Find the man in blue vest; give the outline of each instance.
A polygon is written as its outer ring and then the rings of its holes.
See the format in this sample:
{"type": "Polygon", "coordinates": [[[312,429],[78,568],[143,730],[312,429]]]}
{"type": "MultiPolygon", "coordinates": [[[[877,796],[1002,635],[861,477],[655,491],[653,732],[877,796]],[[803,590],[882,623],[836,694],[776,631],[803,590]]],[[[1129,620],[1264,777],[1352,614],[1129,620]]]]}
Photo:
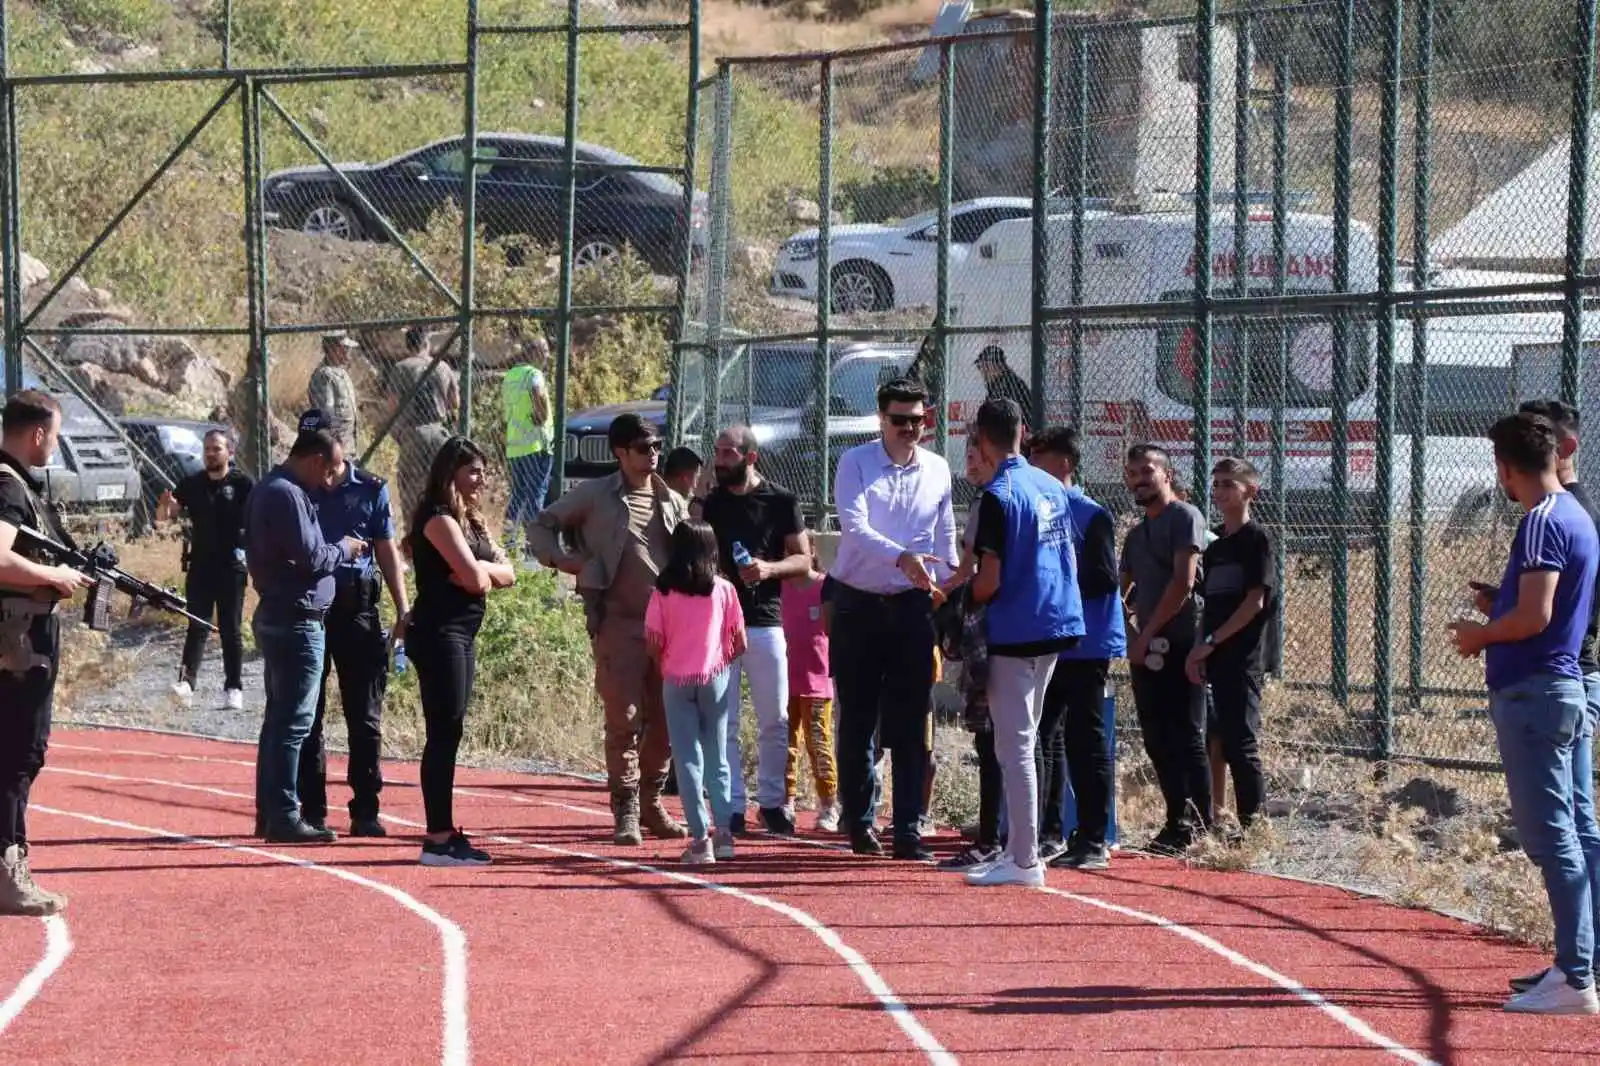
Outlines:
{"type": "Polygon", "coordinates": [[[1001,766],[1009,827],[1006,850],[996,862],[973,867],[966,876],[970,885],[1043,885],[1045,868],[1038,851],[1039,800],[1035,750],[1045,695],[1059,655],[1078,644],[1086,630],[1078,577],[1070,500],[1061,482],[1027,463],[1021,455],[1022,410],[1014,400],[1004,397],[985,401],[968,431],[979,442],[979,472],[989,478],[979,505],[974,550],[980,562],[970,590],[974,601],[987,604],[989,675],[987,690],[997,756],[1001,766]]]}
{"type": "Polygon", "coordinates": [[[1078,584],[1084,611],[1085,637],[1074,647],[1062,652],[1046,693],[1039,735],[1041,799],[1041,857],[1054,866],[1090,870],[1107,869],[1109,856],[1106,841],[1114,784],[1112,761],[1105,728],[1104,695],[1111,660],[1126,655],[1125,621],[1120,595],[1115,524],[1109,512],[1074,483],[1081,456],[1078,432],[1072,427],[1048,427],[1029,441],[1029,462],[1061,482],[1066,491],[1072,517],[1078,584]],[[1061,839],[1063,787],[1068,782],[1073,790],[1078,822],[1070,842],[1061,839]]]}

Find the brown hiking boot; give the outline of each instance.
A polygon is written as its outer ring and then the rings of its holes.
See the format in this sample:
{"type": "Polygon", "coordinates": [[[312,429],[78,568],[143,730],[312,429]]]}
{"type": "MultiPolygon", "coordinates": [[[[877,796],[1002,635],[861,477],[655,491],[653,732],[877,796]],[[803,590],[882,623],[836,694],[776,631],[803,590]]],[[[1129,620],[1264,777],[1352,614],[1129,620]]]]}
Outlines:
{"type": "Polygon", "coordinates": [[[638,793],[631,790],[613,792],[611,805],[614,818],[614,843],[618,845],[631,846],[643,845],[643,837],[640,826],[640,809],[638,793]]]}
{"type": "Polygon", "coordinates": [[[55,914],[65,909],[67,901],[64,897],[45,892],[34,883],[28,866],[26,846],[12,844],[0,857],[0,915],[41,917],[55,914]]]}
{"type": "Polygon", "coordinates": [[[659,780],[646,783],[643,791],[641,817],[643,828],[656,838],[666,840],[683,839],[689,836],[687,828],[675,820],[667,810],[662,802],[661,797],[665,784],[665,774],[659,780]]]}

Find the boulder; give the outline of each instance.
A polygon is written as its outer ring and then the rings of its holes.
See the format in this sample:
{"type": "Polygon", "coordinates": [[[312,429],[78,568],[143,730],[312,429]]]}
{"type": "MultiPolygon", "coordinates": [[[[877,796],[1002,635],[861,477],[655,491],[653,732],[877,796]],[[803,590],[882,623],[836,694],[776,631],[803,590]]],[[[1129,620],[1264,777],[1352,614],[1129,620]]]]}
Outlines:
{"type": "Polygon", "coordinates": [[[819,205],[814,201],[806,199],[797,195],[790,195],[787,204],[787,214],[790,221],[805,224],[819,224],[821,216],[821,210],[819,205]]]}
{"type": "Polygon", "coordinates": [[[42,262],[23,251],[20,256],[21,272],[21,288],[24,293],[36,285],[42,284],[48,281],[51,275],[50,268],[42,262]]]}
{"type": "Polygon", "coordinates": [[[168,393],[184,406],[199,411],[208,411],[227,402],[230,375],[198,352],[185,339],[174,337],[156,338],[149,353],[162,377],[162,382],[168,393]]]}
{"type": "Polygon", "coordinates": [[[771,275],[775,257],[773,251],[766,247],[758,244],[741,244],[735,249],[733,257],[735,269],[746,274],[763,279],[771,275]]]}
{"type": "Polygon", "coordinates": [[[128,375],[153,388],[162,389],[165,383],[162,375],[154,362],[145,355],[136,336],[75,335],[64,338],[57,350],[57,357],[66,366],[94,365],[113,374],[128,375]]]}
{"type": "Polygon", "coordinates": [[[172,399],[164,389],[149,385],[130,375],[110,371],[102,366],[90,363],[72,367],[70,371],[96,402],[114,416],[169,412],[172,408],[172,399]]]}

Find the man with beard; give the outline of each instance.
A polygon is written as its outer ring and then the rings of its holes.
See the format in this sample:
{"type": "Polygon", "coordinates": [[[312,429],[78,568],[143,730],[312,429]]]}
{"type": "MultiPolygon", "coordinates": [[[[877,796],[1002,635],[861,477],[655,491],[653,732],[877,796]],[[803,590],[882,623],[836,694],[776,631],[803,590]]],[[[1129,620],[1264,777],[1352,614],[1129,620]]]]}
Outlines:
{"type": "Polygon", "coordinates": [[[932,856],[922,844],[919,827],[928,752],[928,719],[934,667],[934,566],[948,579],[958,566],[950,471],[945,459],[918,445],[927,416],[927,390],[913,381],[899,378],[880,387],[878,394],[881,439],[849,449],[839,460],[835,482],[835,498],[841,532],[837,558],[832,568],[830,648],[839,712],[838,748],[843,828],[856,854],[879,855],[884,851],[872,827],[874,732],[882,718],[882,742],[893,754],[894,856],[923,862],[932,856]]]}
{"type": "MultiPolygon", "coordinates": [[[[794,833],[793,815],[786,810],[786,777],[788,754],[788,689],[787,652],[781,614],[782,581],[809,573],[810,559],[807,535],[797,497],[757,473],[758,442],[751,428],[736,424],[723,432],[714,445],[713,468],[718,486],[703,502],[702,514],[717,536],[722,571],[738,589],[748,637],[747,651],[733,664],[732,691],[740,692],[740,676],[747,677],[758,726],[757,800],[763,825],[769,832],[786,835],[794,833]]],[[[737,710],[728,728],[727,749],[732,779],[733,832],[744,831],[746,797],[737,710]]]]}
{"type": "MultiPolygon", "coordinates": [[[[203,469],[182,479],[173,490],[162,494],[156,513],[157,521],[170,521],[183,512],[189,516],[190,530],[185,554],[186,596],[190,613],[209,622],[214,612],[223,652],[225,707],[232,711],[242,710],[242,610],[247,579],[244,549],[244,515],[254,480],[233,465],[234,447],[230,432],[214,428],[204,438],[203,469]]],[[[186,637],[178,679],[173,686],[173,697],[183,706],[190,706],[207,637],[207,627],[191,621],[186,637]]]]}
{"type": "Polygon", "coordinates": [[[66,908],[66,898],[44,890],[33,881],[25,820],[31,785],[44,765],[60,656],[58,603],[92,582],[70,567],[46,565],[32,547],[17,543],[20,528],[34,528],[71,543],[55,512],[41,497],[42,487],[30,471],[45,466],[56,449],[61,421],[61,404],[47,393],[25,389],[10,397],[0,418],[4,438],[0,438],[0,915],[45,917],[66,908]]]}
{"type": "Polygon", "coordinates": [[[632,412],[614,418],[608,432],[609,444],[620,468],[609,476],[584,482],[537,515],[529,541],[540,563],[576,577],[578,591],[584,602],[596,670],[596,683],[604,708],[605,753],[616,844],[642,845],[642,829],[661,839],[681,839],[688,834],[661,802],[671,756],[662,701],[662,681],[656,659],[647,652],[644,617],[657,578],[670,553],[670,534],[687,516],[687,503],[656,473],[663,444],[654,426],[632,412]]]}
{"type": "Polygon", "coordinates": [[[1153,764],[1166,806],[1165,825],[1149,847],[1154,853],[1177,854],[1187,849],[1210,821],[1212,799],[1209,761],[1205,743],[1206,707],[1204,686],[1190,682],[1185,665],[1196,639],[1198,605],[1195,596],[1200,557],[1206,543],[1206,521],[1199,510],[1175,497],[1170,455],[1157,444],[1141,444],[1129,449],[1124,473],[1125,483],[1146,516],[1129,533],[1122,548],[1121,579],[1125,600],[1131,588],[1138,631],[1127,649],[1137,713],[1147,752],[1153,764]]]}

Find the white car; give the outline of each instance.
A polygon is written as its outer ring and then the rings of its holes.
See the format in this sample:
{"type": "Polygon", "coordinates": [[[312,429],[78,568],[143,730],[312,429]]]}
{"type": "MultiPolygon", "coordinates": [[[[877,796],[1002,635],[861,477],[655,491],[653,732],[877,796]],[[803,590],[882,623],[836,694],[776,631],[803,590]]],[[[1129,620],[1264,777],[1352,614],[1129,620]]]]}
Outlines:
{"type": "MultiPolygon", "coordinates": [[[[925,212],[898,223],[838,225],[831,228],[831,282],[833,310],[843,314],[933,305],[936,295],[938,228],[936,212],[925,212]]],[[[1027,198],[991,196],[951,205],[950,269],[964,261],[978,238],[995,223],[1032,216],[1032,201],[1027,198]]],[[[793,235],[780,247],[773,272],[771,290],[774,295],[816,301],[819,230],[813,228],[793,235]]]]}

